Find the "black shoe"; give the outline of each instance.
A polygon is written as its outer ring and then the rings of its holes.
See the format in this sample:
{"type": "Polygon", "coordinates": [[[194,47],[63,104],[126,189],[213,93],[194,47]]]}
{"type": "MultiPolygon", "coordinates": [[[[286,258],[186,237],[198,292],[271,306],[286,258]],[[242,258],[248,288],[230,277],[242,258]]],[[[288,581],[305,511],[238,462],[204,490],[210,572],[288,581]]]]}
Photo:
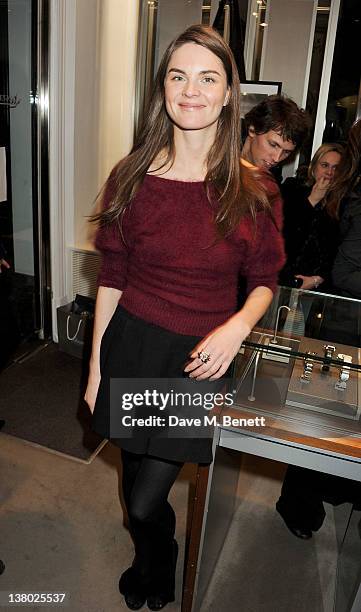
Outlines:
{"type": "Polygon", "coordinates": [[[178,546],[176,540],[173,540],[172,563],[172,573],[171,578],[167,585],[158,582],[158,586],[155,580],[151,586],[152,593],[148,595],[147,600],[148,608],[153,611],[161,610],[164,607],[169,603],[175,601],[175,573],[178,554],[178,546]]]}
{"type": "Polygon", "coordinates": [[[288,529],[290,530],[292,534],[301,539],[306,540],[312,538],[312,530],[292,524],[285,515],[284,511],[282,510],[282,506],[279,500],[276,504],[276,508],[278,512],[282,518],[288,529]]]}
{"type": "Polygon", "coordinates": [[[119,591],[124,597],[125,602],[129,609],[134,610],[138,610],[145,604],[147,596],[146,590],[141,577],[137,571],[133,567],[129,567],[121,576],[119,582],[119,591]]]}
{"type": "Polygon", "coordinates": [[[147,604],[149,609],[153,611],[158,611],[165,607],[168,603],[173,602],[174,602],[175,598],[174,593],[173,596],[165,593],[161,593],[157,595],[149,595],[147,599],[147,604]]]}

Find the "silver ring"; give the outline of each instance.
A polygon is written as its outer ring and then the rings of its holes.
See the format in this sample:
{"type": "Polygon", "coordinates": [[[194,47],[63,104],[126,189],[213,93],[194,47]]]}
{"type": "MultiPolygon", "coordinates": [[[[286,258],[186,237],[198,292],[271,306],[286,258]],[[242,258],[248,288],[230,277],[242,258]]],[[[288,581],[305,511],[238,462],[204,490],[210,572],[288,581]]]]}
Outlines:
{"type": "Polygon", "coordinates": [[[211,358],[209,354],[205,351],[203,350],[198,352],[198,356],[202,363],[207,363],[211,358]]]}

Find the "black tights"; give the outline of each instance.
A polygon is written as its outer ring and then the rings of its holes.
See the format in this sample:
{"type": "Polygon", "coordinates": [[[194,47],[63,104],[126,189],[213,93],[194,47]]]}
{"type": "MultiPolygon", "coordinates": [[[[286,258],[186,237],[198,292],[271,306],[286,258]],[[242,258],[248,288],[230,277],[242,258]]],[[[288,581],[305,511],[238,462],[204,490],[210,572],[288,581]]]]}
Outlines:
{"type": "Polygon", "coordinates": [[[183,463],[171,461],[145,455],[135,454],[122,449],[123,477],[123,494],[129,519],[130,530],[135,546],[135,557],[133,565],[145,579],[172,579],[172,562],[173,542],[176,521],[174,511],[167,500],[169,492],[178,475],[183,463]]]}

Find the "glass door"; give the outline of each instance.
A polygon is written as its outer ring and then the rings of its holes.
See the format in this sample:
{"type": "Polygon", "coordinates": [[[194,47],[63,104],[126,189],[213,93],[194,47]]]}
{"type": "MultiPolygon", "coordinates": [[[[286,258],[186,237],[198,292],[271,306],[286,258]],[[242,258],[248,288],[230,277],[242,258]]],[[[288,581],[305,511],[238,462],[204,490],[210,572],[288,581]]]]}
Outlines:
{"type": "Polygon", "coordinates": [[[43,211],[39,209],[38,198],[43,180],[39,145],[41,132],[40,118],[41,102],[38,85],[40,74],[39,67],[41,59],[40,46],[41,37],[39,11],[38,1],[33,0],[0,0],[0,256],[1,262],[0,289],[0,369],[5,366],[18,356],[28,351],[30,344],[47,334],[45,319],[44,283],[49,287],[49,282],[44,276],[44,255],[47,251],[45,235],[47,199],[42,197],[43,211]]]}

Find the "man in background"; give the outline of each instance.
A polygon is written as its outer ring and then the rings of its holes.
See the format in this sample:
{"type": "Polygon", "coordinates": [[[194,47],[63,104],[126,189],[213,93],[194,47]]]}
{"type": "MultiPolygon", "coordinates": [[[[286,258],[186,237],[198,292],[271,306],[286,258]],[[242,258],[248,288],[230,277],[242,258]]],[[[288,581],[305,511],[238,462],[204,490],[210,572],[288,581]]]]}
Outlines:
{"type": "Polygon", "coordinates": [[[310,119],[306,111],[298,107],[294,101],[281,95],[274,95],[266,98],[248,112],[244,117],[246,131],[246,135],[242,151],[242,158],[261,169],[271,171],[275,176],[276,180],[282,179],[281,172],[275,172],[276,167],[284,162],[298,151],[307,137],[310,126],[310,119]]]}

